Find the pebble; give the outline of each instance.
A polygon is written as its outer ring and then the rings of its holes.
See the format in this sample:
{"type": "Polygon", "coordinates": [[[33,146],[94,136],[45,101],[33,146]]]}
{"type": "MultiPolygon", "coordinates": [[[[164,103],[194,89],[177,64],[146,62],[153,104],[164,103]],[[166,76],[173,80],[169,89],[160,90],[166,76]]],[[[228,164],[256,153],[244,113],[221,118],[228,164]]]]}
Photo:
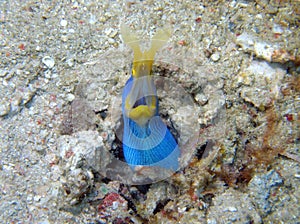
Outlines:
{"type": "Polygon", "coordinates": [[[35,195],[33,199],[34,199],[35,203],[36,202],[40,201],[41,197],[40,195],[35,195]]]}
{"type": "Polygon", "coordinates": [[[261,223],[261,219],[259,215],[256,211],[254,206],[251,201],[251,199],[248,195],[236,190],[230,188],[223,193],[213,198],[213,205],[209,208],[207,216],[208,223],[248,223],[250,219],[255,223],[261,223]]]}
{"type": "MultiPolygon", "coordinates": [[[[281,48],[276,44],[270,43],[266,41],[264,41],[257,37],[253,35],[246,33],[244,33],[239,36],[238,36],[236,40],[237,44],[241,46],[243,50],[247,52],[254,53],[257,57],[265,60],[269,62],[278,62],[283,64],[289,61],[292,61],[297,62],[297,58],[286,49],[285,48],[281,48]]],[[[283,31],[281,27],[275,24],[272,31],[277,34],[281,34],[283,31]]]]}
{"type": "Polygon", "coordinates": [[[16,75],[19,75],[17,76],[22,75],[23,71],[24,70],[18,69],[16,69],[15,73],[16,71],[16,75]]]}
{"type": "Polygon", "coordinates": [[[50,79],[52,74],[50,70],[46,70],[44,73],[46,79],[50,79]]]}
{"type": "Polygon", "coordinates": [[[118,30],[115,30],[111,32],[109,36],[112,38],[113,38],[118,34],[118,30]]]}
{"type": "Polygon", "coordinates": [[[95,15],[91,14],[89,21],[89,23],[93,25],[94,24],[97,22],[97,19],[95,15]]]}
{"type": "Polygon", "coordinates": [[[26,104],[33,98],[34,94],[34,93],[27,90],[28,91],[24,92],[22,99],[22,103],[25,104],[26,104]]]}
{"type": "Polygon", "coordinates": [[[63,35],[62,34],[61,39],[63,42],[67,42],[68,40],[68,36],[67,35],[63,35]]]}
{"type": "Polygon", "coordinates": [[[238,211],[237,208],[231,206],[227,207],[224,211],[224,212],[228,211],[233,212],[237,212],[238,211]]]}
{"type": "Polygon", "coordinates": [[[258,41],[254,43],[254,51],[257,57],[263,58],[267,60],[267,61],[271,61],[272,60],[272,56],[274,51],[274,48],[269,44],[265,42],[260,42],[258,41]]]}
{"type": "Polygon", "coordinates": [[[49,105],[50,108],[53,108],[57,106],[57,103],[55,102],[50,102],[49,105]]]}
{"type": "Polygon", "coordinates": [[[8,71],[6,70],[1,69],[0,72],[0,77],[5,77],[8,73],[8,71]]]}
{"type": "Polygon", "coordinates": [[[75,95],[70,93],[68,94],[67,95],[66,99],[68,102],[72,102],[75,98],[75,95]]]}
{"type": "Polygon", "coordinates": [[[216,219],[212,218],[211,219],[207,219],[207,223],[210,224],[217,224],[217,223],[216,219]]]}
{"type": "Polygon", "coordinates": [[[99,19],[100,22],[106,22],[106,20],[107,20],[105,16],[101,16],[99,19]]]}
{"type": "Polygon", "coordinates": [[[115,43],[115,40],[112,38],[108,38],[108,43],[111,44],[115,43]]]}
{"type": "Polygon", "coordinates": [[[50,69],[54,67],[55,63],[54,59],[53,58],[49,56],[45,56],[42,60],[42,62],[46,67],[50,69]]]}
{"type": "Polygon", "coordinates": [[[10,108],[12,113],[14,113],[14,114],[18,112],[20,108],[19,106],[22,100],[22,97],[21,96],[17,96],[13,98],[10,105],[12,107],[10,108]]]}
{"type": "Polygon", "coordinates": [[[272,30],[273,33],[282,34],[284,32],[282,27],[280,25],[276,24],[274,24],[272,30]]]}
{"type": "Polygon", "coordinates": [[[50,222],[46,219],[43,220],[38,222],[38,224],[50,224],[50,222]]]}
{"type": "Polygon", "coordinates": [[[69,67],[73,67],[74,65],[74,59],[72,58],[68,59],[67,58],[66,63],[67,63],[69,67]]]}
{"type": "Polygon", "coordinates": [[[220,54],[219,53],[215,53],[211,55],[211,59],[215,62],[217,62],[220,58],[220,54]]]}
{"type": "Polygon", "coordinates": [[[31,194],[29,194],[26,199],[27,201],[27,203],[31,204],[32,203],[33,195],[31,194]]]}
{"type": "Polygon", "coordinates": [[[113,29],[111,28],[107,28],[109,29],[105,29],[104,32],[106,36],[108,36],[112,33],[113,29]]]}
{"type": "Polygon", "coordinates": [[[268,173],[262,174],[258,174],[253,177],[249,183],[248,188],[249,188],[250,196],[252,197],[252,201],[254,205],[258,208],[262,214],[266,214],[272,210],[273,205],[274,201],[274,197],[270,197],[271,191],[272,190],[283,183],[283,180],[278,173],[274,170],[270,170],[268,173]]]}
{"type": "Polygon", "coordinates": [[[98,153],[99,152],[104,149],[102,137],[95,131],[81,131],[77,132],[76,136],[61,136],[58,140],[58,149],[60,154],[59,156],[64,159],[66,163],[66,167],[71,167],[70,170],[80,166],[83,158],[86,163],[91,167],[92,167],[96,170],[99,170],[99,166],[104,164],[100,164],[99,161],[102,161],[102,157],[100,160],[98,153]],[[74,154],[69,152],[77,152],[74,154]],[[65,156],[69,154],[69,156],[65,156]]]}
{"type": "Polygon", "coordinates": [[[118,208],[119,204],[119,202],[118,201],[114,201],[112,204],[112,209],[116,210],[118,208]]]}
{"type": "Polygon", "coordinates": [[[200,103],[200,105],[205,105],[207,103],[208,99],[204,94],[199,93],[197,94],[196,94],[195,98],[196,102],[200,103]]]}
{"type": "Polygon", "coordinates": [[[255,106],[262,109],[269,104],[271,98],[276,98],[274,99],[280,98],[281,94],[280,93],[280,86],[286,72],[284,68],[278,64],[274,65],[269,63],[265,61],[258,61],[254,60],[238,77],[237,81],[243,83],[244,85],[241,90],[241,96],[245,101],[250,102],[255,106]]]}
{"type": "Polygon", "coordinates": [[[236,40],[237,44],[241,46],[243,50],[255,53],[257,57],[262,58],[268,61],[271,61],[273,52],[274,50],[273,46],[259,39],[255,36],[251,34],[246,33],[242,33],[242,34],[238,36],[236,40]]]}
{"type": "Polygon", "coordinates": [[[67,20],[63,19],[60,21],[60,25],[64,27],[67,26],[68,22],[67,20]]]}
{"type": "Polygon", "coordinates": [[[0,105],[0,117],[4,116],[8,114],[10,110],[10,103],[8,102],[2,102],[0,105]]]}

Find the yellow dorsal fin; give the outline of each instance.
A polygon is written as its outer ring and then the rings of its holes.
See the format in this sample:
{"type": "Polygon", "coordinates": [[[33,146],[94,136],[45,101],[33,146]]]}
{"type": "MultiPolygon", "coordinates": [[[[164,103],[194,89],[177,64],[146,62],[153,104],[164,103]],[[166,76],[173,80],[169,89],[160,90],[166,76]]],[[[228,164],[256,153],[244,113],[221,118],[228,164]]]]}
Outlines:
{"type": "Polygon", "coordinates": [[[122,23],[121,26],[121,33],[123,41],[129,46],[131,47],[134,53],[134,59],[143,57],[142,56],[142,53],[140,49],[139,41],[140,41],[136,35],[131,32],[129,27],[126,24],[122,23]]]}
{"type": "Polygon", "coordinates": [[[142,52],[140,48],[140,40],[137,36],[137,35],[132,33],[127,25],[123,23],[122,25],[121,23],[121,32],[122,38],[126,44],[130,46],[132,49],[134,53],[134,58],[133,62],[132,75],[135,77],[139,77],[147,75],[150,75],[152,66],[156,52],[166,43],[171,35],[171,30],[170,26],[167,26],[157,31],[153,37],[151,39],[151,46],[149,50],[142,52]]]}
{"type": "Polygon", "coordinates": [[[148,61],[149,60],[154,60],[155,55],[157,51],[165,45],[169,39],[171,35],[171,28],[168,26],[167,26],[163,28],[158,30],[155,34],[151,39],[151,48],[147,51],[144,54],[148,61]]]}

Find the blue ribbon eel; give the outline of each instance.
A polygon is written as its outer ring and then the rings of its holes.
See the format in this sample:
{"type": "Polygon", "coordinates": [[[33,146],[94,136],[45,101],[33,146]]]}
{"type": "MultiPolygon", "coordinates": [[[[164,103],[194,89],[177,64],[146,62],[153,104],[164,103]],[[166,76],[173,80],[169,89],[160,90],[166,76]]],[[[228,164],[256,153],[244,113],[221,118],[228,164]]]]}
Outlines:
{"type": "Polygon", "coordinates": [[[152,66],[156,52],[167,42],[171,34],[170,29],[165,28],[157,31],[151,40],[151,45],[150,49],[142,51],[140,47],[140,42],[136,35],[132,33],[126,25],[122,23],[121,28],[121,33],[123,41],[133,50],[134,56],[132,67],[131,75],[124,88],[122,95],[122,110],[124,123],[123,142],[123,151],[125,160],[131,167],[140,166],[156,166],[170,170],[175,171],[179,168],[179,162],[180,150],[177,143],[165,124],[159,116],[159,105],[156,88],[151,74],[152,66]]]}

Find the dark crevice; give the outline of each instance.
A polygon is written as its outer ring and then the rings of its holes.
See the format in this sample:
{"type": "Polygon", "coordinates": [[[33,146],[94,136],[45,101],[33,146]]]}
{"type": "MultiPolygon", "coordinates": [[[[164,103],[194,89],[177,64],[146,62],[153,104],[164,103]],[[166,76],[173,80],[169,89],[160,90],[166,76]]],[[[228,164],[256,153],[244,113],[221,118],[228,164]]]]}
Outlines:
{"type": "Polygon", "coordinates": [[[207,141],[205,144],[197,147],[196,150],[195,156],[196,156],[199,161],[202,157],[204,153],[207,146],[207,141]]]}
{"type": "Polygon", "coordinates": [[[100,116],[104,121],[107,116],[107,111],[109,110],[106,109],[102,109],[104,110],[96,111],[95,112],[96,115],[100,115],[100,116]]]}
{"type": "Polygon", "coordinates": [[[167,205],[169,201],[172,201],[169,199],[165,199],[167,200],[159,201],[158,204],[157,203],[156,207],[153,212],[154,215],[163,210],[166,205],[167,205]]]}
{"type": "Polygon", "coordinates": [[[137,185],[135,186],[141,193],[145,195],[146,193],[147,195],[147,193],[150,188],[152,184],[147,184],[143,185],[137,185]]]}
{"type": "Polygon", "coordinates": [[[109,150],[112,155],[116,158],[122,161],[126,161],[125,160],[123,152],[123,145],[121,140],[116,136],[115,137],[115,138],[113,142],[112,141],[111,149],[109,150]]]}

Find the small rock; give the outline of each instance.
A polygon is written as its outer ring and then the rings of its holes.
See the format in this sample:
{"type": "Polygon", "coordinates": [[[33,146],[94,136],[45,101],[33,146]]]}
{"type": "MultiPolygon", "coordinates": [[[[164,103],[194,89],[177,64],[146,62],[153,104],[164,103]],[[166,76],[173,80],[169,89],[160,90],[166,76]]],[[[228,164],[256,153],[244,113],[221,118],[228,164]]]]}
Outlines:
{"type": "Polygon", "coordinates": [[[105,198],[103,200],[99,205],[98,207],[98,211],[100,214],[100,216],[104,217],[108,215],[116,215],[120,213],[121,212],[127,211],[128,208],[128,204],[126,200],[120,195],[114,192],[107,194],[105,198]]]}
{"type": "Polygon", "coordinates": [[[283,33],[283,29],[280,25],[276,24],[274,24],[272,29],[273,33],[282,34],[283,33]]]}
{"type": "Polygon", "coordinates": [[[61,182],[65,192],[67,192],[66,197],[68,204],[73,205],[77,204],[78,203],[82,200],[81,196],[87,194],[94,183],[94,176],[92,172],[90,170],[78,168],[76,168],[72,170],[65,170],[66,179],[62,178],[61,182]]]}
{"type": "Polygon", "coordinates": [[[100,22],[106,22],[106,20],[107,20],[105,16],[101,16],[99,19],[100,22]]]}
{"type": "Polygon", "coordinates": [[[27,203],[32,203],[33,195],[31,194],[29,194],[26,199],[27,203]]]}
{"type": "Polygon", "coordinates": [[[217,222],[215,218],[209,218],[208,220],[207,218],[207,223],[210,224],[217,224],[217,222]]]}
{"type": "Polygon", "coordinates": [[[46,70],[44,73],[46,79],[50,79],[52,74],[50,70],[46,70]]]}
{"type": "Polygon", "coordinates": [[[113,30],[115,31],[112,31],[110,35],[108,36],[112,38],[113,38],[118,34],[118,30],[113,30]]]}
{"type": "Polygon", "coordinates": [[[75,98],[75,95],[70,93],[68,94],[67,95],[66,99],[68,102],[72,102],[75,98]]]}
{"type": "Polygon", "coordinates": [[[20,105],[22,101],[22,98],[19,94],[18,96],[15,96],[12,100],[10,106],[10,112],[14,113],[13,114],[17,113],[20,109],[20,105]]]}
{"type": "Polygon", "coordinates": [[[46,67],[50,69],[54,67],[55,63],[54,59],[53,58],[49,56],[45,56],[42,60],[42,62],[46,67]]]}
{"type": "Polygon", "coordinates": [[[51,223],[47,220],[49,219],[45,219],[43,220],[38,222],[38,224],[49,224],[51,223]]]}
{"type": "Polygon", "coordinates": [[[241,92],[241,97],[246,101],[251,103],[256,107],[262,111],[264,111],[266,106],[270,103],[270,97],[271,97],[268,90],[264,89],[248,87],[244,87],[241,92]]]}
{"type": "Polygon", "coordinates": [[[104,150],[103,141],[102,137],[95,131],[82,131],[76,133],[76,136],[65,136],[67,135],[61,136],[58,140],[58,144],[57,146],[62,160],[66,163],[65,167],[71,170],[81,166],[85,162],[89,167],[93,167],[93,169],[98,170],[100,166],[99,161],[102,161],[99,158],[101,151],[104,150]]]}
{"type": "Polygon", "coordinates": [[[68,36],[67,35],[63,35],[62,34],[61,39],[63,42],[67,42],[68,40],[68,36]]]}
{"type": "Polygon", "coordinates": [[[41,197],[40,195],[35,195],[33,199],[34,199],[35,203],[36,202],[40,201],[41,197]]]}
{"type": "Polygon", "coordinates": [[[236,40],[237,44],[241,46],[243,50],[247,51],[248,52],[254,52],[257,57],[262,58],[270,62],[272,58],[272,56],[275,46],[271,46],[271,44],[269,44],[259,39],[255,36],[247,33],[242,33],[244,34],[239,35],[236,40]]]}
{"type": "Polygon", "coordinates": [[[255,41],[255,37],[247,33],[242,33],[242,34],[238,36],[236,40],[237,44],[241,46],[243,50],[248,50],[253,49],[253,46],[255,41]]]}
{"type": "Polygon", "coordinates": [[[239,210],[237,208],[230,206],[225,210],[224,211],[236,212],[239,210]]]}
{"type": "Polygon", "coordinates": [[[207,103],[208,99],[204,94],[198,93],[197,95],[196,93],[195,100],[199,103],[201,104],[199,105],[205,105],[207,103]]]}
{"type": "Polygon", "coordinates": [[[261,215],[265,216],[266,215],[272,210],[272,201],[274,201],[274,197],[272,200],[270,197],[271,190],[272,190],[283,183],[283,180],[277,172],[273,170],[272,170],[265,174],[258,174],[253,177],[249,183],[248,187],[253,204],[255,204],[260,210],[261,215]]]}
{"type": "Polygon", "coordinates": [[[248,195],[232,189],[228,189],[223,193],[213,198],[213,205],[208,209],[207,220],[209,220],[208,223],[251,223],[249,222],[257,223],[261,223],[261,219],[250,199],[248,195]]]}
{"type": "Polygon", "coordinates": [[[296,57],[286,50],[284,49],[278,49],[274,50],[271,56],[272,57],[272,61],[274,62],[285,63],[289,61],[295,61],[297,64],[296,60],[297,62],[297,57],[296,57]]]}
{"type": "Polygon", "coordinates": [[[95,15],[91,14],[89,21],[89,23],[93,25],[94,24],[97,22],[97,19],[95,15]]]}
{"type": "Polygon", "coordinates": [[[217,62],[220,58],[220,57],[219,53],[215,53],[211,55],[211,59],[215,62],[217,62]]]}
{"type": "Polygon", "coordinates": [[[272,56],[274,49],[271,45],[264,42],[255,42],[254,45],[254,51],[257,57],[262,58],[268,61],[271,61],[272,57],[272,56]]]}
{"type": "Polygon", "coordinates": [[[106,36],[108,36],[112,33],[113,29],[111,28],[107,28],[109,29],[105,29],[104,32],[106,36]]]}
{"type": "Polygon", "coordinates": [[[67,26],[68,22],[67,20],[63,19],[60,21],[60,25],[64,27],[67,26]]]}
{"type": "Polygon", "coordinates": [[[22,102],[24,105],[28,103],[33,98],[34,94],[35,93],[28,90],[25,92],[24,92],[22,100],[24,100],[22,102]]]}
{"type": "Polygon", "coordinates": [[[8,71],[6,70],[1,69],[0,72],[0,77],[5,77],[8,73],[8,71]]]}
{"type": "MultiPolygon", "coordinates": [[[[160,202],[165,201],[170,197],[171,193],[174,189],[172,189],[172,187],[161,182],[151,186],[147,194],[147,199],[145,205],[145,209],[147,212],[147,214],[151,214],[153,213],[160,202]]],[[[186,209],[184,205],[183,207],[177,209],[180,210],[184,213],[186,209]]]]}
{"type": "Polygon", "coordinates": [[[114,44],[115,42],[116,41],[112,38],[108,38],[108,43],[110,44],[114,44]]]}
{"type": "Polygon", "coordinates": [[[73,67],[74,65],[74,60],[75,59],[71,58],[67,60],[66,61],[69,67],[73,67]]]}
{"type": "Polygon", "coordinates": [[[8,102],[3,102],[1,103],[0,104],[0,117],[7,115],[10,111],[10,103],[8,102]]]}
{"type": "Polygon", "coordinates": [[[283,67],[278,64],[271,64],[267,62],[263,61],[253,61],[250,66],[240,73],[237,81],[243,83],[244,85],[241,90],[241,97],[246,101],[254,104],[255,107],[263,109],[265,107],[270,103],[270,99],[273,98],[277,99],[281,96],[281,92],[280,88],[282,80],[286,72],[283,67]]]}

